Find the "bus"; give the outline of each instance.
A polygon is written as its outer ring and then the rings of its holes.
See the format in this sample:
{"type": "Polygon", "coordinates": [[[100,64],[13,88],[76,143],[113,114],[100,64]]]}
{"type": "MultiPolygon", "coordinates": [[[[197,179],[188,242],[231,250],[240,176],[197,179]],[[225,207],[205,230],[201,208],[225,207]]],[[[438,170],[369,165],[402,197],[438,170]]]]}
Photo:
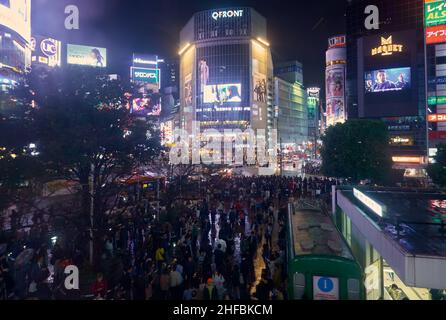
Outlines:
{"type": "Polygon", "coordinates": [[[290,300],[365,300],[365,292],[362,269],[353,256],[350,248],[335,225],[331,217],[316,206],[302,204],[293,202],[288,205],[288,241],[286,254],[287,258],[288,294],[290,300]]]}

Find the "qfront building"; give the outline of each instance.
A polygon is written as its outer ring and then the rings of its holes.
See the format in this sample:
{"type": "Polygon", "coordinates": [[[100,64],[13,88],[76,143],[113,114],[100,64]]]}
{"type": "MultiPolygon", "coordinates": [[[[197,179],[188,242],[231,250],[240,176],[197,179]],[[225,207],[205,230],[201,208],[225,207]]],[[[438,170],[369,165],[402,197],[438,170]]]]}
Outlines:
{"type": "Polygon", "coordinates": [[[274,125],[273,90],[273,64],[267,36],[267,24],[265,18],[251,8],[241,7],[203,11],[195,14],[183,29],[180,36],[180,106],[181,127],[191,133],[192,121],[198,121],[202,131],[208,129],[216,129],[222,132],[226,129],[239,129],[243,131],[249,128],[271,130],[274,125]]]}

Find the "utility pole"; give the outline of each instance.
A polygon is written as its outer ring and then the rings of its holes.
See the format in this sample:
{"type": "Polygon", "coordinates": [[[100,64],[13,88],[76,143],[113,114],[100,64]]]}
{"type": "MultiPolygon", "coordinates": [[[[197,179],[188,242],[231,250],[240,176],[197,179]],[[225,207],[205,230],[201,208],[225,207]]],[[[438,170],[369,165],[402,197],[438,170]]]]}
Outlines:
{"type": "Polygon", "coordinates": [[[94,189],[95,189],[94,184],[95,169],[94,164],[91,164],[91,169],[89,182],[90,188],[90,229],[89,256],[89,260],[91,265],[93,265],[94,261],[94,231],[93,233],[94,227],[94,198],[95,200],[94,189]]]}
{"type": "Polygon", "coordinates": [[[160,221],[160,178],[158,178],[157,183],[157,220],[160,221]]]}

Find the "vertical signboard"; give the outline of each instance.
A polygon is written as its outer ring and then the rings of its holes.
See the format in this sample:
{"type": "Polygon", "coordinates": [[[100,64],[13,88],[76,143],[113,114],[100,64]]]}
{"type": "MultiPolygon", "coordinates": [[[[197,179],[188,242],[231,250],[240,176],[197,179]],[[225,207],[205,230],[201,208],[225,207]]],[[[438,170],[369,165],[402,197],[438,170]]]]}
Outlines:
{"type": "Polygon", "coordinates": [[[442,24],[446,24],[446,1],[444,0],[425,0],[425,24],[427,27],[432,26],[440,25],[442,24]]]}

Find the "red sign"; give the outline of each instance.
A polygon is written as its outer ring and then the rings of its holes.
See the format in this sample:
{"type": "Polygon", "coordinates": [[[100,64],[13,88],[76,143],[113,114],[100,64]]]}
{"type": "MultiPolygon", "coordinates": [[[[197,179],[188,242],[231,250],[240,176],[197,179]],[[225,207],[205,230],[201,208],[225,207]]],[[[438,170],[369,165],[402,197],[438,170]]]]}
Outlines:
{"type": "Polygon", "coordinates": [[[446,114],[431,114],[429,115],[428,116],[428,122],[446,122],[446,114]]]}
{"type": "Polygon", "coordinates": [[[345,47],[346,45],[346,36],[344,35],[340,35],[342,36],[337,36],[329,38],[328,43],[329,41],[329,49],[339,47],[345,47]]]}
{"type": "Polygon", "coordinates": [[[429,132],[429,140],[437,140],[446,139],[446,131],[435,131],[433,132],[429,132]]]}
{"type": "Polygon", "coordinates": [[[442,25],[438,26],[426,27],[426,43],[429,44],[433,44],[446,42],[446,25],[442,25]]]}

